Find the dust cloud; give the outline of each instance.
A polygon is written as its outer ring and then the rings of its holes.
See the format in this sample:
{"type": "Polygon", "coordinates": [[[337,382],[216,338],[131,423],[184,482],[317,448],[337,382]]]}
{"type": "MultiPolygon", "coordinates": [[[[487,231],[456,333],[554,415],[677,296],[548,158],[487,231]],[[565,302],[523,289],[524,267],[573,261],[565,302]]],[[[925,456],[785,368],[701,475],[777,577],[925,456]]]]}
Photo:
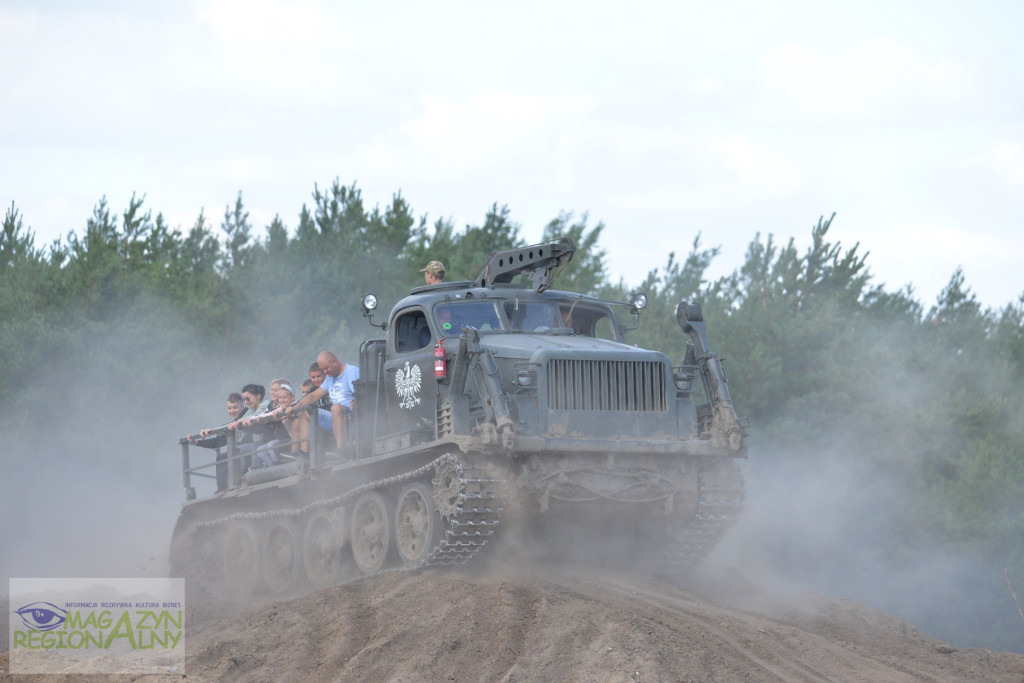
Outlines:
{"type": "MultiPolygon", "coordinates": [[[[7,593],[9,577],[167,577],[170,536],[185,496],[182,479],[180,437],[226,422],[225,397],[249,381],[266,385],[282,371],[269,368],[267,359],[250,359],[198,348],[185,325],[157,301],[145,301],[146,312],[127,316],[101,330],[83,330],[69,355],[40,370],[20,393],[28,398],[0,418],[6,442],[0,460],[5,471],[0,490],[0,592],[7,593]]],[[[192,462],[212,460],[212,451],[195,448],[192,462]]],[[[213,492],[213,480],[201,480],[196,486],[201,496],[213,492]]],[[[295,377],[309,365],[295,362],[287,370],[295,377]]]]}
{"type": "Polygon", "coordinates": [[[901,491],[895,484],[864,468],[854,452],[840,448],[812,456],[774,452],[754,447],[746,464],[746,507],[742,519],[706,561],[704,572],[738,573],[743,579],[782,596],[810,592],[860,602],[906,620],[928,635],[962,647],[978,646],[1024,653],[1024,626],[1005,582],[1002,567],[988,566],[976,558],[952,553],[937,545],[900,546],[895,531],[903,502],[901,491]],[[1001,626],[998,640],[991,637],[993,621],[1001,626]]]}
{"type": "MultiPolygon", "coordinates": [[[[1024,430],[1021,416],[995,408],[1018,394],[1014,371],[997,357],[971,358],[947,338],[888,323],[860,320],[850,327],[850,360],[835,354],[803,354],[803,377],[818,378],[819,386],[781,388],[777,400],[786,407],[784,419],[770,425],[753,423],[745,462],[746,502],[743,518],[711,556],[707,566],[739,571],[749,582],[787,594],[811,591],[866,604],[906,620],[927,634],[961,647],[977,646],[1024,653],[1024,625],[1000,563],[993,556],[991,539],[1019,518],[1020,500],[976,500],[949,494],[949,486],[966,473],[971,456],[984,464],[986,453],[966,453],[984,425],[993,443],[1024,430]],[[957,515],[974,514],[971,524],[990,523],[989,539],[971,539],[957,515]],[[989,553],[965,549],[986,547],[989,553]]],[[[1012,487],[993,485],[986,489],[994,496],[1007,496],[1012,487]]],[[[733,390],[738,410],[744,415],[742,391],[733,390]]]]}
{"type": "MultiPolygon", "coordinates": [[[[305,377],[305,351],[286,362],[236,357],[217,363],[165,312],[159,327],[149,318],[122,324],[105,333],[84,335],[77,353],[34,376],[34,397],[4,417],[5,443],[0,501],[0,591],[6,592],[9,577],[167,577],[170,534],[184,498],[178,438],[225,420],[224,397],[250,381],[268,385],[271,377],[284,376],[299,382],[305,377]]],[[[747,495],[742,517],[707,560],[702,571],[782,593],[816,592],[861,602],[906,620],[929,635],[963,647],[975,645],[1024,652],[1024,628],[1003,579],[1002,569],[934,547],[901,548],[894,533],[903,500],[896,482],[869,468],[849,435],[837,434],[830,450],[810,453],[773,448],[757,435],[755,424],[749,459],[743,463],[747,495]],[[1004,640],[983,642],[973,635],[978,624],[1003,623],[1004,640]]],[[[645,533],[649,517],[581,513],[568,526],[539,542],[530,529],[501,539],[498,553],[489,564],[507,573],[529,576],[553,554],[564,561],[628,570],[638,576],[664,575],[663,567],[651,561],[645,533]]],[[[213,491],[213,482],[203,482],[199,495],[213,491]]]]}

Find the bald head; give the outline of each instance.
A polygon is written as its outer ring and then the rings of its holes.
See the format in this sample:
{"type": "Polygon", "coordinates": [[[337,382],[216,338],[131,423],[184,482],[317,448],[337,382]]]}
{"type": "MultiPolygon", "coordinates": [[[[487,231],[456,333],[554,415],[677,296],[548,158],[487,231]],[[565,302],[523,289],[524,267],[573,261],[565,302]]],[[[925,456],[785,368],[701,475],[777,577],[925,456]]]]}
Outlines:
{"type": "Polygon", "coordinates": [[[327,375],[334,377],[339,376],[345,367],[331,351],[322,351],[318,357],[318,363],[321,370],[327,375]]]}

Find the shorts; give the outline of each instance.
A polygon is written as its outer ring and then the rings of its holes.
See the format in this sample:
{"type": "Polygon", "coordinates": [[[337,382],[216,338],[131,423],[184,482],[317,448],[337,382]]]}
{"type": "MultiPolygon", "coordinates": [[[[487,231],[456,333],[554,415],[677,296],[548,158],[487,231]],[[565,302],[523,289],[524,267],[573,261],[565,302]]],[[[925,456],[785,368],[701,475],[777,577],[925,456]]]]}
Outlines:
{"type": "MultiPolygon", "coordinates": [[[[326,431],[333,434],[333,416],[331,411],[322,408],[318,409],[319,417],[319,426],[326,431]]],[[[346,414],[352,413],[349,406],[342,404],[346,414]]]]}

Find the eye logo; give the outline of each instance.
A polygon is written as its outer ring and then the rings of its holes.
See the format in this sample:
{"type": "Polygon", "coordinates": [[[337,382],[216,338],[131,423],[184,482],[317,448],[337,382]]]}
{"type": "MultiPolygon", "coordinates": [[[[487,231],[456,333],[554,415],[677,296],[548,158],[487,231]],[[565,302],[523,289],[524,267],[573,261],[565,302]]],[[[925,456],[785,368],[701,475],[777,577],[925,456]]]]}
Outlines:
{"type": "Polygon", "coordinates": [[[26,627],[31,630],[48,631],[58,627],[65,622],[66,611],[49,602],[36,602],[25,606],[15,611],[21,618],[26,627]]]}

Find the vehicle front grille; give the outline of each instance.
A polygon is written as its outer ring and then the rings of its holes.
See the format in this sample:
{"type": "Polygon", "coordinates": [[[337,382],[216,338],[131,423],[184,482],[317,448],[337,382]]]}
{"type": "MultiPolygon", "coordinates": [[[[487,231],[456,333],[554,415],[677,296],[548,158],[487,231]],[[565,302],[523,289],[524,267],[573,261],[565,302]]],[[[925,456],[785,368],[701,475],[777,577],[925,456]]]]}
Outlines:
{"type": "Polygon", "coordinates": [[[664,412],[667,408],[667,388],[665,368],[662,363],[647,361],[619,361],[550,359],[547,366],[548,408],[556,410],[593,411],[664,412]]]}

